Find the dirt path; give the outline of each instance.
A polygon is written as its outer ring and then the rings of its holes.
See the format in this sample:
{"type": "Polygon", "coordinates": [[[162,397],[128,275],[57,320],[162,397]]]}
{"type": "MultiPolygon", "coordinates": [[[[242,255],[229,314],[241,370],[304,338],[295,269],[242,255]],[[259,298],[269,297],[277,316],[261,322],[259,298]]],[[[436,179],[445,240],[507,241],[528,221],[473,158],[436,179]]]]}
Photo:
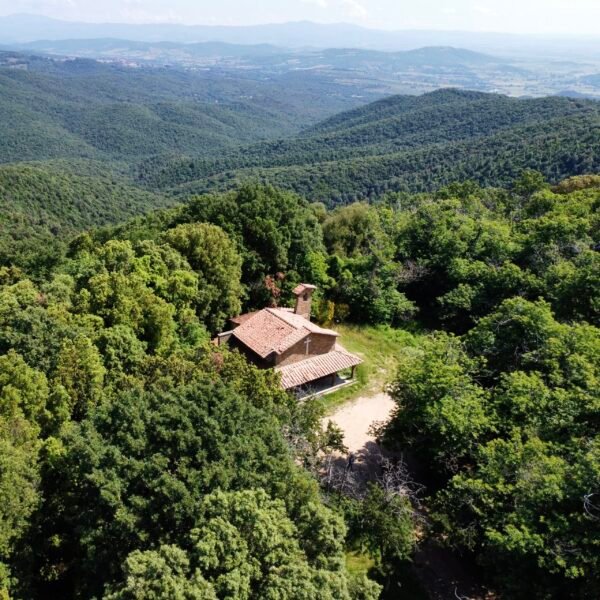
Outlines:
{"type": "Polygon", "coordinates": [[[324,418],[323,424],[332,421],[345,432],[345,444],[351,452],[357,453],[370,444],[375,442],[374,437],[368,433],[371,426],[374,422],[388,421],[396,404],[387,393],[380,393],[369,397],[361,397],[340,407],[331,415],[324,418]]]}
{"type": "MultiPolygon", "coordinates": [[[[330,415],[322,420],[323,427],[331,420],[344,431],[345,437],[344,442],[350,452],[355,454],[359,476],[371,481],[381,469],[381,457],[387,454],[377,444],[369,430],[374,423],[389,420],[396,405],[389,395],[383,392],[370,396],[362,396],[338,408],[330,415]]],[[[447,549],[437,547],[434,542],[428,541],[421,546],[415,556],[414,567],[415,574],[432,600],[454,600],[458,597],[468,600],[492,600],[496,597],[477,582],[478,574],[474,565],[467,565],[447,549]]],[[[340,456],[339,461],[344,465],[347,457],[340,456]]]]}

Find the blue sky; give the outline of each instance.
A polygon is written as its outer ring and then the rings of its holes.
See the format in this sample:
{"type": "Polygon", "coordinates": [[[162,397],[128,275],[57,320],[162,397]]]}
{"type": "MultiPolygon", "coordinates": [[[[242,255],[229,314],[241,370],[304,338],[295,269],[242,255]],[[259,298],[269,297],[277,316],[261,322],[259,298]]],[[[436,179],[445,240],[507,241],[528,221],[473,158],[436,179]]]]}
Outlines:
{"type": "Polygon", "coordinates": [[[0,15],[22,12],[35,13],[70,20],[135,22],[172,22],[194,24],[216,24],[239,25],[304,20],[323,22],[348,22],[376,28],[395,29],[443,29],[532,33],[600,34],[600,0],[0,0],[0,15]]]}

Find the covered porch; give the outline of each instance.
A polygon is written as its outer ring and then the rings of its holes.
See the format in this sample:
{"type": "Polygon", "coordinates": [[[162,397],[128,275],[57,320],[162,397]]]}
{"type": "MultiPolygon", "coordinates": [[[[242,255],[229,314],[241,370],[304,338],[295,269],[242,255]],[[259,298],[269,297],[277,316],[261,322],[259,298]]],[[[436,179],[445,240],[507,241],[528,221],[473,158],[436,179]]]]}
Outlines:
{"type": "Polygon", "coordinates": [[[298,362],[275,368],[281,375],[281,384],[284,389],[295,392],[300,399],[329,394],[352,384],[356,381],[355,377],[356,367],[360,364],[361,360],[338,345],[334,351],[322,355],[314,356],[298,362]]]}
{"type": "Polygon", "coordinates": [[[354,375],[346,374],[336,374],[333,376],[327,377],[296,388],[291,389],[299,400],[306,400],[317,397],[326,396],[357,383],[357,380],[354,375]]]}

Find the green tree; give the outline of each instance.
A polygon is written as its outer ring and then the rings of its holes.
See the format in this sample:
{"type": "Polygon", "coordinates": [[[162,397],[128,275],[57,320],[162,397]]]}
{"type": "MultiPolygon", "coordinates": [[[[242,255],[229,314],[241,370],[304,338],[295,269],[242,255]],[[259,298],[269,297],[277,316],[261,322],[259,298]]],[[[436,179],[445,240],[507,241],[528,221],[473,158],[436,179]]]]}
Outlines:
{"type": "Polygon", "coordinates": [[[196,302],[200,316],[205,320],[209,330],[215,331],[221,328],[228,318],[239,314],[241,290],[241,260],[233,244],[222,229],[211,224],[182,224],[164,234],[165,241],[183,255],[199,276],[197,287],[198,295],[196,302]]]}
{"type": "Polygon", "coordinates": [[[319,261],[316,255],[323,254],[322,232],[317,218],[308,203],[297,195],[268,186],[244,184],[237,191],[226,194],[205,196],[192,200],[179,219],[184,222],[205,221],[219,226],[236,242],[243,260],[242,269],[242,281],[249,289],[251,306],[264,306],[267,300],[263,283],[267,275],[274,276],[280,272],[288,275],[290,289],[301,280],[318,283],[317,277],[323,276],[316,267],[319,261]]]}
{"type": "Polygon", "coordinates": [[[73,340],[65,341],[58,358],[55,385],[61,385],[66,391],[69,397],[70,411],[74,420],[82,420],[92,407],[99,403],[102,396],[103,385],[106,371],[99,352],[95,345],[87,337],[78,337],[73,340]]]}
{"type": "Polygon", "coordinates": [[[40,444],[37,427],[28,422],[21,414],[5,414],[3,406],[0,412],[0,597],[8,592],[12,584],[10,576],[12,559],[17,545],[30,526],[30,519],[35,509],[39,506],[41,499],[39,492],[40,477],[38,459],[40,444]]]}
{"type": "Polygon", "coordinates": [[[162,600],[166,598],[177,600],[217,600],[217,596],[214,591],[213,586],[201,577],[198,572],[189,577],[189,560],[185,552],[178,547],[165,545],[154,551],[135,551],[127,557],[124,567],[124,582],[113,591],[109,591],[103,596],[105,600],[162,600]]]}
{"type": "Polygon", "coordinates": [[[216,492],[206,497],[200,506],[199,527],[191,531],[189,537],[190,546],[187,554],[178,548],[163,545],[159,551],[135,552],[126,560],[126,580],[107,599],[137,598],[140,590],[148,590],[148,598],[157,597],[158,592],[169,592],[175,598],[211,598],[248,600],[252,599],[311,600],[322,599],[341,600],[359,597],[376,600],[379,590],[372,581],[362,588],[354,586],[356,596],[350,594],[344,563],[343,544],[345,530],[341,519],[322,507],[310,506],[299,516],[299,526],[291,520],[282,501],[272,499],[262,490],[224,493],[216,492]]]}
{"type": "Polygon", "coordinates": [[[522,172],[520,176],[513,184],[514,192],[525,197],[530,196],[536,192],[548,187],[544,175],[538,171],[527,169],[522,172]]]}
{"type": "Polygon", "coordinates": [[[0,357],[0,414],[8,418],[17,415],[22,415],[31,423],[40,427],[44,425],[48,418],[47,406],[49,391],[48,383],[44,374],[33,369],[27,365],[21,356],[11,350],[5,355],[0,357]]]}
{"type": "Polygon", "coordinates": [[[424,341],[421,354],[410,354],[402,363],[391,391],[399,406],[386,435],[390,441],[411,445],[436,473],[438,490],[432,494],[435,528],[447,544],[476,553],[478,558],[496,578],[497,584],[512,598],[592,598],[597,595],[598,517],[594,503],[598,482],[597,439],[598,435],[600,340],[598,329],[587,324],[566,325],[556,321],[548,303],[515,298],[504,301],[496,310],[482,319],[462,340],[442,336],[424,341]]]}
{"type": "Polygon", "coordinates": [[[198,524],[198,511],[204,495],[216,489],[229,490],[261,487],[297,508],[316,496],[316,490],[295,467],[280,431],[282,425],[272,404],[259,408],[229,386],[197,382],[167,391],[131,391],[118,394],[112,402],[100,403],[80,425],[69,428],[64,437],[66,453],[48,473],[51,483],[58,482],[55,514],[47,537],[53,536],[52,527],[64,535],[63,554],[55,559],[68,565],[69,577],[82,589],[91,591],[116,578],[127,555],[136,550],[145,550],[165,544],[183,545],[181,532],[190,531],[198,524]]]}
{"type": "Polygon", "coordinates": [[[398,437],[411,443],[431,459],[439,470],[449,472],[455,470],[461,462],[468,458],[481,441],[494,430],[494,414],[489,405],[489,393],[472,380],[477,364],[466,353],[460,339],[443,334],[424,340],[420,353],[408,352],[400,364],[397,376],[390,389],[391,394],[398,406],[398,410],[388,429],[388,436],[392,443],[398,437]]]}

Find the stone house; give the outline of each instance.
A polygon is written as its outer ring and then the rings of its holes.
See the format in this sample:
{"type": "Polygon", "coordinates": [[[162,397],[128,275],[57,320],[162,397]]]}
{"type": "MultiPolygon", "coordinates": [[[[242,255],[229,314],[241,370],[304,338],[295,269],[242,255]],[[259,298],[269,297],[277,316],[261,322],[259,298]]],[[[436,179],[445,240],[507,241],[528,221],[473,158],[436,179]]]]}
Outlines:
{"type": "Polygon", "coordinates": [[[344,349],[339,343],[339,334],[333,330],[323,328],[310,321],[312,296],[316,286],[306,284],[302,284],[294,289],[296,300],[294,308],[268,308],[231,319],[233,329],[220,335],[218,339],[219,344],[227,343],[243,352],[253,363],[263,368],[272,368],[281,374],[281,381],[284,389],[309,389],[324,391],[343,382],[339,377],[340,372],[350,370],[352,381],[356,366],[362,363],[361,359],[344,349]]]}

